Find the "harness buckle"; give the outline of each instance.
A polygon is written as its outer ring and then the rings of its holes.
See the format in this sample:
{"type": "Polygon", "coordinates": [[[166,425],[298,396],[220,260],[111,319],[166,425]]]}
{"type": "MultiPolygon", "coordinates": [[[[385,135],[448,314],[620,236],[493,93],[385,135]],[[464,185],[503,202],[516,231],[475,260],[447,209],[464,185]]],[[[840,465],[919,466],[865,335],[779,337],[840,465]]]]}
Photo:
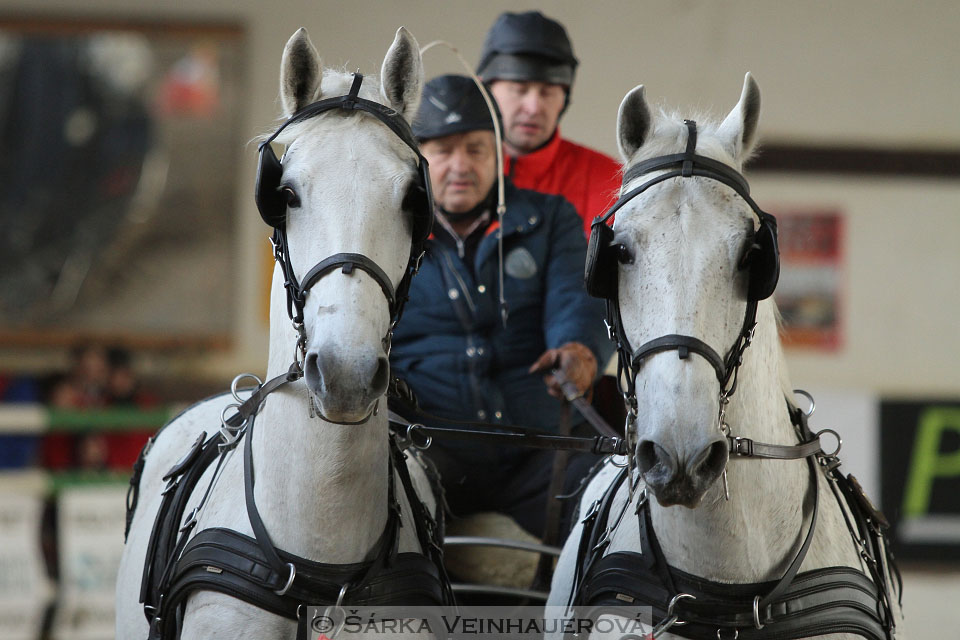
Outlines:
{"type": "Polygon", "coordinates": [[[590,520],[596,517],[597,513],[599,512],[600,504],[600,500],[594,500],[591,504],[585,516],[581,519],[581,523],[586,523],[590,520]]]}
{"type": "Polygon", "coordinates": [[[197,524],[197,518],[200,508],[199,506],[193,509],[184,525],[179,529],[180,534],[181,533],[189,531],[197,524]]]}
{"type": "Polygon", "coordinates": [[[752,457],[754,452],[753,447],[753,440],[749,438],[738,436],[734,436],[731,441],[731,452],[739,456],[748,457],[752,457]]]}
{"type": "Polygon", "coordinates": [[[609,319],[605,318],[604,320],[604,324],[606,328],[608,340],[615,343],[618,343],[614,327],[610,324],[609,319]]]}

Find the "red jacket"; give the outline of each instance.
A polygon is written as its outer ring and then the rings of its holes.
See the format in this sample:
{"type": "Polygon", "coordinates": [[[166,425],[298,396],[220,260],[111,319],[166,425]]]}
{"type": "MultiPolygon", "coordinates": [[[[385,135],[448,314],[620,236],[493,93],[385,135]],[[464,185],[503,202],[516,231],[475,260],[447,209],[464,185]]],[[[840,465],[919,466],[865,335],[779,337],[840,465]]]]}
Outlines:
{"type": "Polygon", "coordinates": [[[590,225],[595,217],[605,212],[616,200],[621,183],[621,165],[609,156],[561,138],[559,128],[549,143],[541,149],[520,157],[504,156],[504,170],[517,187],[552,194],[560,194],[572,203],[584,223],[585,234],[589,237],[590,225]]]}

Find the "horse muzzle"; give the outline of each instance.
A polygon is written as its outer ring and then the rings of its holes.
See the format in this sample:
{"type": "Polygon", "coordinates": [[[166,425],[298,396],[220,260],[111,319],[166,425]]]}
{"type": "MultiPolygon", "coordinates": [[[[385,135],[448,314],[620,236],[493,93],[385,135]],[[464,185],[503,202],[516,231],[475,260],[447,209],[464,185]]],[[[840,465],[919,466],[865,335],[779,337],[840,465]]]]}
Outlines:
{"type": "Polygon", "coordinates": [[[388,359],[383,351],[375,350],[338,354],[326,350],[312,349],[307,352],[304,362],[304,379],[311,395],[316,411],[327,421],[344,424],[364,423],[374,412],[376,403],[385,393],[388,385],[390,368],[388,359]]]}
{"type": "Polygon", "coordinates": [[[723,472],[729,457],[728,446],[725,439],[719,435],[682,462],[677,453],[649,439],[641,439],[637,446],[636,459],[645,482],[652,492],[661,506],[681,505],[690,508],[697,508],[705,494],[723,472]]]}

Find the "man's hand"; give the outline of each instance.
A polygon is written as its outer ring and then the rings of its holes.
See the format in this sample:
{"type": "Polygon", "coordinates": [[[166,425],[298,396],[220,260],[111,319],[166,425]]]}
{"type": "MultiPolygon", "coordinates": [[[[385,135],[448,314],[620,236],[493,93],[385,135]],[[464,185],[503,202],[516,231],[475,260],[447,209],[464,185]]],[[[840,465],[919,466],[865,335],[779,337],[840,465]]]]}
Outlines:
{"type": "MultiPolygon", "coordinates": [[[[530,368],[529,373],[559,369],[570,383],[576,386],[578,395],[582,395],[590,390],[598,370],[597,362],[591,351],[583,344],[576,342],[569,342],[556,349],[551,349],[544,352],[530,368]]],[[[545,375],[544,382],[548,387],[550,395],[559,398],[565,397],[558,380],[552,375],[545,375]]]]}

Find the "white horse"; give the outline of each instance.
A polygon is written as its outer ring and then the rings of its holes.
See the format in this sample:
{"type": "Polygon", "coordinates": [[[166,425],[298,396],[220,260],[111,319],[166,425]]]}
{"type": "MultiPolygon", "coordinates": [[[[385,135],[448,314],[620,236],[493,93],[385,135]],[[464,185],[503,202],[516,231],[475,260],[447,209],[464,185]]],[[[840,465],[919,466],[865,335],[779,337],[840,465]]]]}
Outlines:
{"type": "MultiPolygon", "coordinates": [[[[621,361],[626,367],[624,390],[635,399],[635,417],[630,429],[636,439],[630,479],[603,499],[622,470],[609,461],[589,483],[580,501],[580,518],[566,542],[553,579],[548,606],[566,607],[574,590],[578,604],[613,603],[653,606],[657,637],[760,638],[786,630],[782,591],[765,601],[775,586],[797,590],[809,572],[826,567],[849,567],[872,582],[872,574],[846,524],[853,512],[832,491],[851,487],[824,470],[838,460],[822,450],[796,410],[778,333],[778,312],[769,296],[778,275],[775,246],[760,238],[758,220],[775,231],[775,221],[755,207],[738,171],[755,146],[760,99],[756,82],[747,74],[739,103],[723,121],[693,125],[665,112],[652,117],[640,85],[628,93],[618,109],[618,146],[626,164],[623,191],[605,264],[610,268],[608,314],[622,335],[621,361]],[[811,477],[820,487],[815,527],[808,541],[815,498],[811,477]],[[581,541],[593,518],[597,521],[593,539],[581,541]],[[756,300],[755,330],[751,329],[751,299],[756,300]],[[674,585],[669,585],[664,564],[669,565],[674,585]],[[799,568],[799,577],[777,582],[799,568]]],[[[822,596],[833,603],[850,597],[877,613],[886,597],[899,624],[898,594],[889,573],[884,543],[877,534],[873,556],[888,584],[877,589],[872,600],[853,587],[822,596]]],[[[788,637],[865,638],[848,626],[788,637]]],[[[858,614],[830,608],[825,621],[858,614]]],[[[796,607],[813,607],[812,601],[792,600],[796,607]]],[[[866,550],[872,541],[858,531],[866,550]]]]}
{"type": "MultiPolygon", "coordinates": [[[[423,84],[423,70],[417,41],[401,27],[383,62],[380,80],[363,78],[357,97],[382,104],[386,118],[336,109],[288,123],[276,142],[287,145],[277,189],[269,188],[262,198],[279,194],[288,244],[280,251],[288,256],[294,276],[303,284],[313,266],[336,253],[363,254],[376,266],[335,264],[304,293],[302,333],[289,321],[284,269],[277,260],[271,297],[268,377],[282,379],[295,359],[302,363],[303,376],[272,391],[255,417],[257,428],[238,448],[249,443],[257,478],[252,493],[263,524],[274,547],[313,562],[340,565],[369,561],[379,549],[392,512],[391,494],[399,503],[398,551],[423,553],[414,520],[418,507],[403,494],[400,469],[392,470],[385,395],[389,374],[388,356],[392,309],[384,292],[397,286],[410,270],[411,240],[415,227],[406,198],[421,187],[417,151],[386,122],[401,117],[409,121],[417,111],[423,84]],[[372,275],[378,264],[387,283],[372,275]]],[[[223,417],[236,412],[229,394],[199,402],[166,426],[151,445],[139,484],[139,500],[130,528],[117,582],[117,638],[145,638],[149,630],[139,598],[145,555],[165,482],[161,479],[203,431],[216,435],[223,417]]],[[[182,623],[182,638],[294,638],[298,623],[221,593],[202,589],[187,596],[182,623]]],[[[354,75],[322,68],[319,57],[303,28],[287,41],[281,64],[281,99],[287,118],[320,100],[346,95],[357,82],[354,75]]],[[[244,454],[225,456],[216,482],[211,485],[215,464],[206,469],[184,512],[190,515],[208,486],[213,486],[197,517],[194,536],[216,526],[255,536],[245,501],[244,454]]],[[[434,514],[437,505],[421,468],[413,463],[410,470],[428,513],[434,514]]],[[[340,596],[350,604],[352,585],[341,587],[340,596]]],[[[269,181],[262,166],[259,181],[269,181]]]]}

